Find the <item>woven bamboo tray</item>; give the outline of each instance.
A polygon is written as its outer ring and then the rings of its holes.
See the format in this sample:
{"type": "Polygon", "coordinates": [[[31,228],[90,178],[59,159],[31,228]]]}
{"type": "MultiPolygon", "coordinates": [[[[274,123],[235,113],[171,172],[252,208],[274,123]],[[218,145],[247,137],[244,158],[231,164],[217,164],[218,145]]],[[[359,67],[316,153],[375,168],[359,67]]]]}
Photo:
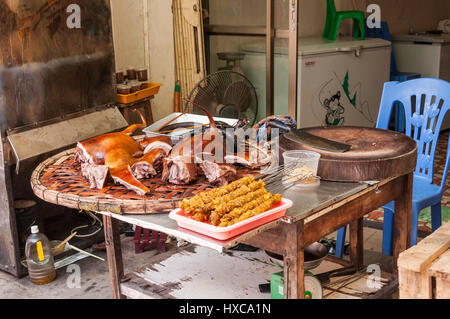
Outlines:
{"type": "MultiPolygon", "coordinates": [[[[80,166],[74,159],[74,148],[60,153],[45,160],[33,172],[31,179],[31,186],[36,196],[47,202],[76,209],[94,211],[104,211],[121,214],[150,214],[167,212],[177,208],[178,202],[185,198],[191,197],[198,193],[212,188],[204,178],[200,178],[196,184],[178,186],[162,182],[159,177],[139,180],[151,190],[149,194],[141,196],[121,185],[110,182],[102,189],[91,189],[87,180],[81,175],[80,166]]],[[[256,175],[259,171],[242,168],[238,168],[238,178],[248,175],[256,175]]]]}

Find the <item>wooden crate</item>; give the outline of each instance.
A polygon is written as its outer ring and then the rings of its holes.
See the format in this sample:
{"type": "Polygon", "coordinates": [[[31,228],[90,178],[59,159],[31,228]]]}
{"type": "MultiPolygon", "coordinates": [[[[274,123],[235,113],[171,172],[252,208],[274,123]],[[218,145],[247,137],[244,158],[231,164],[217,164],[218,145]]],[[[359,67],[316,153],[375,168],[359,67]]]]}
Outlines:
{"type": "Polygon", "coordinates": [[[433,233],[421,241],[415,246],[401,253],[398,260],[399,276],[399,297],[403,299],[450,299],[450,223],[446,223],[433,233]]]}
{"type": "Polygon", "coordinates": [[[148,87],[142,90],[140,90],[134,93],[123,95],[125,94],[117,94],[117,102],[123,104],[125,104],[132,103],[157,94],[162,84],[158,83],[148,83],[148,87]]]}

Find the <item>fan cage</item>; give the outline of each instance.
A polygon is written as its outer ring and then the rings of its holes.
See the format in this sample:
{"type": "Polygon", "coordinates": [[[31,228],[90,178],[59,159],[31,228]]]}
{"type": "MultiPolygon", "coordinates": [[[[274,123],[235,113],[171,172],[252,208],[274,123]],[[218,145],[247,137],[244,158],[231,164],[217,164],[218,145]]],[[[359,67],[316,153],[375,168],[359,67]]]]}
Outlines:
{"type": "Polygon", "coordinates": [[[258,101],[255,88],[252,84],[243,74],[229,70],[221,70],[207,76],[197,83],[188,96],[184,109],[184,113],[205,114],[202,110],[194,105],[197,104],[203,106],[210,112],[213,117],[223,117],[236,118],[219,114],[219,110],[234,109],[234,114],[238,113],[238,119],[247,119],[251,127],[255,122],[257,117],[258,101]]]}

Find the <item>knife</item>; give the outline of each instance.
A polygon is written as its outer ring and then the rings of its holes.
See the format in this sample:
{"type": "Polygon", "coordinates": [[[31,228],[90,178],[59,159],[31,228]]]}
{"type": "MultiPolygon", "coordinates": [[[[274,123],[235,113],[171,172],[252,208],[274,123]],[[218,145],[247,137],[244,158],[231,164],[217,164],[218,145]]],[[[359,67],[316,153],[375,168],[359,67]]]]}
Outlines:
{"type": "Polygon", "coordinates": [[[336,277],[350,275],[354,274],[357,270],[355,266],[348,266],[350,267],[346,267],[338,269],[333,270],[315,275],[315,276],[321,283],[322,284],[326,284],[330,282],[330,278],[332,277],[336,277]]]}
{"type": "Polygon", "coordinates": [[[351,145],[346,144],[334,141],[317,136],[304,131],[305,130],[292,129],[288,132],[284,136],[288,139],[294,142],[307,145],[318,149],[327,151],[334,152],[342,153],[348,151],[351,147],[351,145]]]}

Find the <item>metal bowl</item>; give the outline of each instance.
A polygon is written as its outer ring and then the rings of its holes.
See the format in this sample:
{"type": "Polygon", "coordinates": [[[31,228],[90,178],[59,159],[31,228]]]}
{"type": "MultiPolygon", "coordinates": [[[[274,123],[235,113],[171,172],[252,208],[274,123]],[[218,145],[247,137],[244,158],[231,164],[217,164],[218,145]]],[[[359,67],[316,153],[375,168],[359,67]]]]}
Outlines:
{"type": "Polygon", "coordinates": [[[243,60],[245,56],[245,53],[237,52],[218,52],[217,55],[220,60],[243,60]]]}
{"type": "MultiPolygon", "coordinates": [[[[328,249],[322,244],[318,242],[312,244],[304,249],[304,269],[309,270],[313,269],[319,266],[328,253],[328,249]]],[[[283,256],[267,251],[266,250],[267,255],[276,260],[276,264],[283,268],[284,262],[283,256]]]]}

